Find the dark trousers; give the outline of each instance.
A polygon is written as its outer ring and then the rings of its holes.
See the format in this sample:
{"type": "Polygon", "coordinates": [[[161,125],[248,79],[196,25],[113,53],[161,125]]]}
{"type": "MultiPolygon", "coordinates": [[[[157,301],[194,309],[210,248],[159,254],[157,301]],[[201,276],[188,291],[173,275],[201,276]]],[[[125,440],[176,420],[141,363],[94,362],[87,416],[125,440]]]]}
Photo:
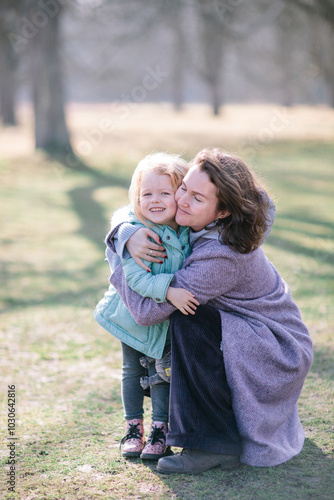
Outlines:
{"type": "Polygon", "coordinates": [[[210,306],[204,305],[197,308],[195,315],[183,315],[180,311],[176,311],[170,318],[170,323],[172,358],[172,368],[170,394],[169,431],[167,438],[167,444],[183,448],[198,449],[226,454],[239,455],[241,451],[241,442],[232,407],[230,390],[227,383],[223,355],[220,349],[221,339],[221,320],[219,312],[210,306]]]}

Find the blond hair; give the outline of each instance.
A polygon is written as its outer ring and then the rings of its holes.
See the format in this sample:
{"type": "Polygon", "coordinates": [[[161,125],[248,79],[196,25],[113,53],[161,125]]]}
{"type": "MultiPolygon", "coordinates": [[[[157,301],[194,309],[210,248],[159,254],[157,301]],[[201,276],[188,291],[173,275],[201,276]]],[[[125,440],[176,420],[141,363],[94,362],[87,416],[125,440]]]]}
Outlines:
{"type": "Polygon", "coordinates": [[[129,196],[135,216],[141,221],[147,223],[146,219],[143,217],[140,206],[140,195],[141,183],[144,172],[148,172],[150,171],[162,175],[170,175],[172,185],[175,192],[181,184],[183,179],[187,172],[189,167],[187,162],[178,155],[159,152],[148,155],[139,162],[133,174],[129,191],[129,196]]]}

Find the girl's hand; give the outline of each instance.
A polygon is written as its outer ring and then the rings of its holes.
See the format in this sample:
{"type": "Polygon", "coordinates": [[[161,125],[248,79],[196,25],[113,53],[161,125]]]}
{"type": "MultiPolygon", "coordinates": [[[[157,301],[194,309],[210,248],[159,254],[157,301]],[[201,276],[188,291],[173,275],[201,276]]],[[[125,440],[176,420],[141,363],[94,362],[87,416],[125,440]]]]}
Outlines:
{"type": "Polygon", "coordinates": [[[140,228],[131,236],[126,244],[127,249],[132,257],[137,263],[140,266],[147,271],[151,271],[145,264],[142,259],[152,262],[162,263],[164,258],[167,258],[164,247],[161,244],[160,238],[155,232],[148,228],[140,228]],[[156,243],[153,242],[148,239],[150,236],[156,243]]]}
{"type": "Polygon", "coordinates": [[[197,308],[196,306],[200,305],[193,294],[187,290],[182,288],[177,288],[169,287],[167,291],[166,298],[185,315],[191,314],[194,315],[197,308]]]}

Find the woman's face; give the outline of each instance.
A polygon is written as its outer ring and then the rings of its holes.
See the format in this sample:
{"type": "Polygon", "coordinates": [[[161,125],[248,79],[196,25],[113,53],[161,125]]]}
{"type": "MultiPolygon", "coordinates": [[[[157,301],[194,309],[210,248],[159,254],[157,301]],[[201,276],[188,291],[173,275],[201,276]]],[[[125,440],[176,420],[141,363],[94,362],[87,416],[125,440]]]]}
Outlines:
{"type": "Polygon", "coordinates": [[[199,231],[218,218],[225,215],[217,210],[218,199],[216,186],[212,183],[207,173],[200,170],[195,164],[185,176],[181,185],[176,192],[175,197],[178,207],[175,218],[176,222],[182,226],[189,226],[195,231],[199,231]]]}

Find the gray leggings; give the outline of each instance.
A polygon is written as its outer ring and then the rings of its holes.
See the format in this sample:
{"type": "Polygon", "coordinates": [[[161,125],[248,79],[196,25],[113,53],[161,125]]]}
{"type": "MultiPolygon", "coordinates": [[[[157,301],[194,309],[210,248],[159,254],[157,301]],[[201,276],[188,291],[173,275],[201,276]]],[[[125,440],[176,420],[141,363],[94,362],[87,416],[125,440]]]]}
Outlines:
{"type": "MultiPolygon", "coordinates": [[[[122,344],[123,363],[122,370],[122,398],[125,415],[125,419],[129,420],[143,418],[143,405],[144,391],[140,384],[140,377],[145,376],[145,370],[141,365],[139,360],[144,354],[123,343],[122,344]]],[[[151,386],[152,420],[155,421],[168,422],[169,398],[169,392],[170,384],[166,382],[151,386]]],[[[148,375],[151,376],[156,373],[154,362],[149,366],[148,375]]]]}

